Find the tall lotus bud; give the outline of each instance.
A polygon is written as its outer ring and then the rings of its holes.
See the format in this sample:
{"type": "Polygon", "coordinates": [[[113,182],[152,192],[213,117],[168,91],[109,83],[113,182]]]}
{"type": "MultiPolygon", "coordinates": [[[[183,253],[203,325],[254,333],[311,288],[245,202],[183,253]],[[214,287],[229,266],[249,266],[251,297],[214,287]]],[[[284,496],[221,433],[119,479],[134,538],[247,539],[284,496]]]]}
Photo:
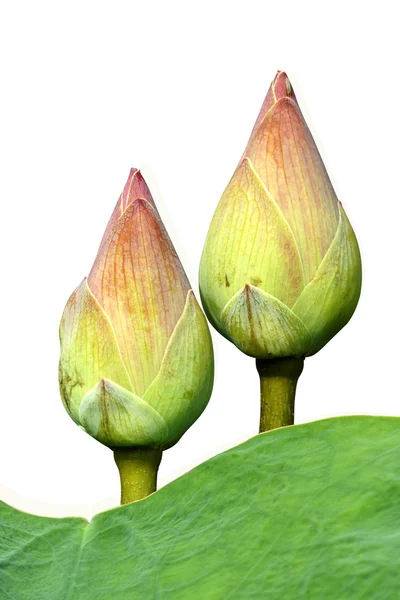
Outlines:
{"type": "Polygon", "coordinates": [[[206,320],[195,298],[182,266],[160,218],[146,183],[138,170],[132,170],[108,224],[92,269],[68,300],[60,326],[61,352],[59,378],[63,402],[72,419],[99,441],[111,447],[138,447],[167,448],[174,444],[202,413],[210,398],[213,380],[213,356],[211,340],[206,320]]]}
{"type": "Polygon", "coordinates": [[[310,356],[321,349],[348,321],[356,308],[361,289],[361,263],[358,245],[350,223],[334,191],[314,141],[300,110],[290,82],[285,72],[278,72],[268,92],[242,158],[218,205],[207,236],[200,266],[200,289],[205,311],[216,329],[245,353],[258,359],[310,356]]]}

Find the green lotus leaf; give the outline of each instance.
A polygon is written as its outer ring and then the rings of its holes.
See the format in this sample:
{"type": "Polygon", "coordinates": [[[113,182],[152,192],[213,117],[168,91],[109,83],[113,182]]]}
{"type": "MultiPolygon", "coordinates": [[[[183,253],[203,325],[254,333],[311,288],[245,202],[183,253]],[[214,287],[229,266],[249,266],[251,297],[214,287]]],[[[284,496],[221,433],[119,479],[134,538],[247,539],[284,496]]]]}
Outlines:
{"type": "Polygon", "coordinates": [[[178,322],[169,342],[158,375],[147,390],[143,398],[148,403],[163,417],[168,424],[168,445],[175,443],[200,415],[206,406],[213,386],[213,351],[211,338],[206,319],[191,290],[188,294],[183,314],[178,322]]]}
{"type": "Polygon", "coordinates": [[[64,311],[60,326],[61,351],[59,369],[60,390],[64,405],[72,418],[79,424],[79,407],[84,395],[102,379],[109,379],[116,382],[128,390],[134,391],[122,359],[109,319],[89,288],[85,279],[70,297],[64,311]]]}
{"type": "Polygon", "coordinates": [[[254,286],[247,285],[229,301],[222,313],[222,323],[234,344],[244,353],[260,359],[275,358],[290,356],[303,356],[311,343],[311,337],[307,329],[299,318],[286,306],[276,298],[254,286]]]}
{"type": "Polygon", "coordinates": [[[259,436],[206,462],[146,499],[99,514],[89,524],[81,518],[52,519],[25,514],[0,502],[0,597],[5,600],[126,600],[130,599],[201,600],[396,600],[399,594],[400,548],[400,503],[399,418],[345,417],[279,429],[259,436]]]}
{"type": "Polygon", "coordinates": [[[352,227],[340,203],[339,204],[339,222],[338,229],[331,245],[313,279],[308,284],[291,310],[306,324],[314,341],[306,354],[311,355],[317,352],[335,335],[344,327],[354,313],[361,292],[361,259],[358,244],[352,227]]]}
{"type": "Polygon", "coordinates": [[[89,434],[105,445],[114,446],[137,446],[148,445],[160,446],[168,436],[168,428],[163,418],[150,406],[144,400],[115,383],[104,378],[83,397],[79,412],[79,422],[89,434]]]}

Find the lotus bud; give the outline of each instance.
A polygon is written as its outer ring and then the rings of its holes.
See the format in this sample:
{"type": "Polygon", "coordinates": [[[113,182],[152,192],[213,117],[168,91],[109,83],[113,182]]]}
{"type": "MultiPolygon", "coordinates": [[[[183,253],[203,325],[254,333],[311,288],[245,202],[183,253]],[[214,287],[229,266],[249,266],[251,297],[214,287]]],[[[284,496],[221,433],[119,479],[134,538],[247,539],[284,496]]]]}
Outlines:
{"type": "Polygon", "coordinates": [[[131,170],[128,181],[110,219],[91,271],[73,293],[65,308],[60,327],[61,353],[59,371],[60,390],[64,406],[73,420],[98,441],[110,447],[147,447],[165,449],[175,444],[203,411],[210,398],[213,381],[213,355],[211,338],[205,317],[197,302],[175,250],[162,223],[147,185],[138,170],[131,170]]]}
{"type": "Polygon", "coordinates": [[[245,353],[260,360],[310,356],[320,350],[350,319],[359,299],[361,284],[361,261],[356,237],[343,208],[336,196],[314,141],[300,110],[289,79],[284,72],[278,72],[268,92],[242,158],[218,205],[209,229],[200,265],[200,290],[205,312],[216,329],[245,353]]]}

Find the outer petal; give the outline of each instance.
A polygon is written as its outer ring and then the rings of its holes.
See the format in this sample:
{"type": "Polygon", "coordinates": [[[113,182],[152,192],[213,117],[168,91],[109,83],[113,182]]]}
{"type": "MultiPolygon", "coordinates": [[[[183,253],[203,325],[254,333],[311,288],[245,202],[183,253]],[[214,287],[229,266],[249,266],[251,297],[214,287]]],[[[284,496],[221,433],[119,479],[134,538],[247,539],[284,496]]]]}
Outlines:
{"type": "Polygon", "coordinates": [[[289,306],[293,305],[304,287],[304,278],[299,254],[293,234],[275,201],[269,193],[255,172],[249,159],[244,159],[240,164],[225,191],[217,208],[210,227],[203,252],[200,268],[200,285],[203,303],[206,311],[221,332],[221,313],[226,304],[245,284],[250,283],[266,291],[289,306]]]}
{"type": "Polygon", "coordinates": [[[244,353],[256,358],[267,359],[293,356],[297,357],[305,355],[311,343],[311,338],[307,329],[300,319],[286,306],[277,299],[258,288],[247,284],[243,289],[238,292],[230,301],[225,308],[222,315],[222,323],[225,330],[234,344],[244,353]]]}
{"type": "Polygon", "coordinates": [[[307,326],[313,338],[313,343],[307,354],[312,355],[322,348],[350,319],[357,305],[361,289],[361,259],[358,244],[354,232],[342,207],[339,202],[339,211],[340,219],[336,235],[314,278],[306,287],[292,309],[294,313],[298,315],[307,326]]]}
{"type": "Polygon", "coordinates": [[[88,433],[102,443],[109,446],[134,446],[149,445],[160,446],[168,434],[168,428],[163,418],[141,398],[110,380],[103,379],[85,395],[80,406],[79,415],[80,423],[88,433]]]}
{"type": "Polygon", "coordinates": [[[295,102],[290,98],[281,98],[268,112],[249,143],[245,153],[252,161],[256,171],[280,207],[292,230],[298,245],[303,264],[306,284],[312,279],[332,241],[338,225],[337,199],[322,161],[310,132],[295,102]]]}
{"type": "Polygon", "coordinates": [[[102,378],[112,379],[128,389],[133,389],[123,362],[111,325],[103,310],[88,288],[86,278],[69,298],[63,314],[60,326],[61,353],[59,367],[59,378],[61,395],[66,409],[75,421],[79,422],[78,412],[81,401],[86,392],[102,378]]]}
{"type": "Polygon", "coordinates": [[[178,257],[168,236],[153,206],[145,200],[139,199],[130,204],[115,226],[112,234],[101,247],[88,279],[88,283],[93,293],[103,307],[111,322],[125,363],[136,392],[141,397],[158,372],[168,341],[183,311],[189,284],[178,257]]]}
{"type": "Polygon", "coordinates": [[[187,297],[185,308],[167,347],[165,355],[158,375],[144,395],[144,400],[150,404],[164,419],[168,425],[169,433],[166,445],[172,446],[202,413],[208,402],[212,392],[214,367],[212,342],[206,319],[191,290],[187,297]]]}

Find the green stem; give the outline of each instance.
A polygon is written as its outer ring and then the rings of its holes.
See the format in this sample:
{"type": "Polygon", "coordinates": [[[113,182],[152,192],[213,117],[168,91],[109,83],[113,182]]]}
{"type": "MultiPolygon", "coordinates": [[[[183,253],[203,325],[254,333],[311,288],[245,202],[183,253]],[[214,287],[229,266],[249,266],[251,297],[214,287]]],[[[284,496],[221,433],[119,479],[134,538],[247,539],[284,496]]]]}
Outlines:
{"type": "Polygon", "coordinates": [[[290,358],[268,360],[256,359],[256,365],[260,378],[261,405],[260,422],[260,433],[284,426],[291,425],[294,423],[294,408],[296,388],[298,379],[303,370],[304,358],[290,358]]]}
{"type": "Polygon", "coordinates": [[[161,449],[146,447],[119,447],[114,449],[114,458],[120,473],[121,487],[121,504],[126,504],[146,497],[150,494],[156,491],[158,469],[161,461],[162,453],[161,449]]]}

